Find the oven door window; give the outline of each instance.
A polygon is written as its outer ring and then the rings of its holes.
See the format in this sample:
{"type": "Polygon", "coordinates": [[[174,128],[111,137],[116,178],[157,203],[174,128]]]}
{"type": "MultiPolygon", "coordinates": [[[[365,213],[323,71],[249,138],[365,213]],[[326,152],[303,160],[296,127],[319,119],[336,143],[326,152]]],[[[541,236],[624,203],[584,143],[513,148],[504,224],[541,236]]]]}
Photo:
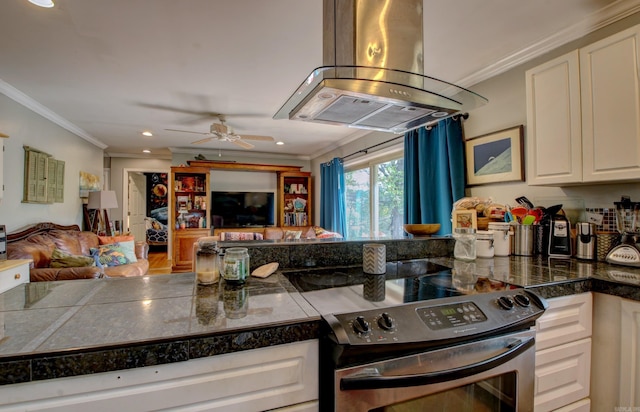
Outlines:
{"type": "Polygon", "coordinates": [[[425,411],[488,412],[505,412],[516,411],[516,372],[511,372],[505,374],[437,393],[406,401],[374,409],[370,412],[402,412],[425,411]]]}

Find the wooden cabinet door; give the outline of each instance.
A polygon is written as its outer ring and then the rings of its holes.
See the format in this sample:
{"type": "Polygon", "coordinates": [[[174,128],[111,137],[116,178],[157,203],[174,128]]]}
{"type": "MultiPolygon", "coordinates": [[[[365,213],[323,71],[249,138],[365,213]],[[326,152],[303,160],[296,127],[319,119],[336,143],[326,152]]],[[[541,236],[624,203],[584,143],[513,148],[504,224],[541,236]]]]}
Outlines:
{"type": "Polygon", "coordinates": [[[580,49],[580,61],[582,100],[583,168],[583,182],[593,182],[636,179],[640,178],[640,24],[580,49]]]}
{"type": "Polygon", "coordinates": [[[578,50],[576,50],[526,71],[527,126],[526,130],[527,152],[527,184],[534,185],[576,183],[582,180],[581,118],[580,111],[580,80],[578,50]]]}
{"type": "Polygon", "coordinates": [[[188,272],[192,271],[193,257],[193,245],[199,238],[208,236],[209,231],[206,229],[187,229],[185,230],[174,230],[173,243],[172,270],[174,272],[188,272]]]}

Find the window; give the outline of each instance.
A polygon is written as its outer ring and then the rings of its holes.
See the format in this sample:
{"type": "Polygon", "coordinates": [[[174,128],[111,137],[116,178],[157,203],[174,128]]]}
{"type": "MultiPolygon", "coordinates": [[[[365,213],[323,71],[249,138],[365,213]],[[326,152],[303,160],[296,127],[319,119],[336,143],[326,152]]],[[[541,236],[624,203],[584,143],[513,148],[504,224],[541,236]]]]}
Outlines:
{"type": "Polygon", "coordinates": [[[346,168],[345,173],[347,221],[347,235],[348,239],[365,238],[399,238],[403,236],[404,211],[403,199],[404,193],[404,160],[401,154],[397,153],[393,156],[363,164],[362,162],[346,168]]]}

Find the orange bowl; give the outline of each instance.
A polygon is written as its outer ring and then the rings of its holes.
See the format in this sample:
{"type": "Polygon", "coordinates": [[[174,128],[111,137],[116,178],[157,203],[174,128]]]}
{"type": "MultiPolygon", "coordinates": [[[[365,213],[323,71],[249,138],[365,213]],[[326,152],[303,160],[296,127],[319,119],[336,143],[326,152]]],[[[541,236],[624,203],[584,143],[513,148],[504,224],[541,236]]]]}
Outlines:
{"type": "Polygon", "coordinates": [[[432,224],[405,224],[403,225],[405,232],[406,232],[414,236],[422,236],[431,235],[435,233],[440,229],[441,225],[436,223],[432,224]]]}

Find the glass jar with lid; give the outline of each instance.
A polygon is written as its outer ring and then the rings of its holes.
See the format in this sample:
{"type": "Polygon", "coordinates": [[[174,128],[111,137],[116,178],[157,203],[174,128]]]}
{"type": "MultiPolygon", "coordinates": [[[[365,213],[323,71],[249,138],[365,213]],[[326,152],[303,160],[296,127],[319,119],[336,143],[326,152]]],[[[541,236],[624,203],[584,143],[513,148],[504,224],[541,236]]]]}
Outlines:
{"type": "Polygon", "coordinates": [[[472,228],[464,227],[462,228],[455,228],[453,236],[455,240],[454,251],[454,258],[462,260],[471,261],[476,259],[476,231],[472,228]]]}
{"type": "Polygon", "coordinates": [[[217,245],[217,241],[210,237],[206,237],[198,240],[197,243],[197,250],[195,254],[196,272],[196,276],[198,284],[205,285],[213,284],[218,282],[220,277],[219,252],[217,245]]]}
{"type": "Polygon", "coordinates": [[[233,247],[225,250],[223,261],[223,278],[227,283],[236,284],[243,284],[249,276],[249,256],[247,248],[233,247]]]}

